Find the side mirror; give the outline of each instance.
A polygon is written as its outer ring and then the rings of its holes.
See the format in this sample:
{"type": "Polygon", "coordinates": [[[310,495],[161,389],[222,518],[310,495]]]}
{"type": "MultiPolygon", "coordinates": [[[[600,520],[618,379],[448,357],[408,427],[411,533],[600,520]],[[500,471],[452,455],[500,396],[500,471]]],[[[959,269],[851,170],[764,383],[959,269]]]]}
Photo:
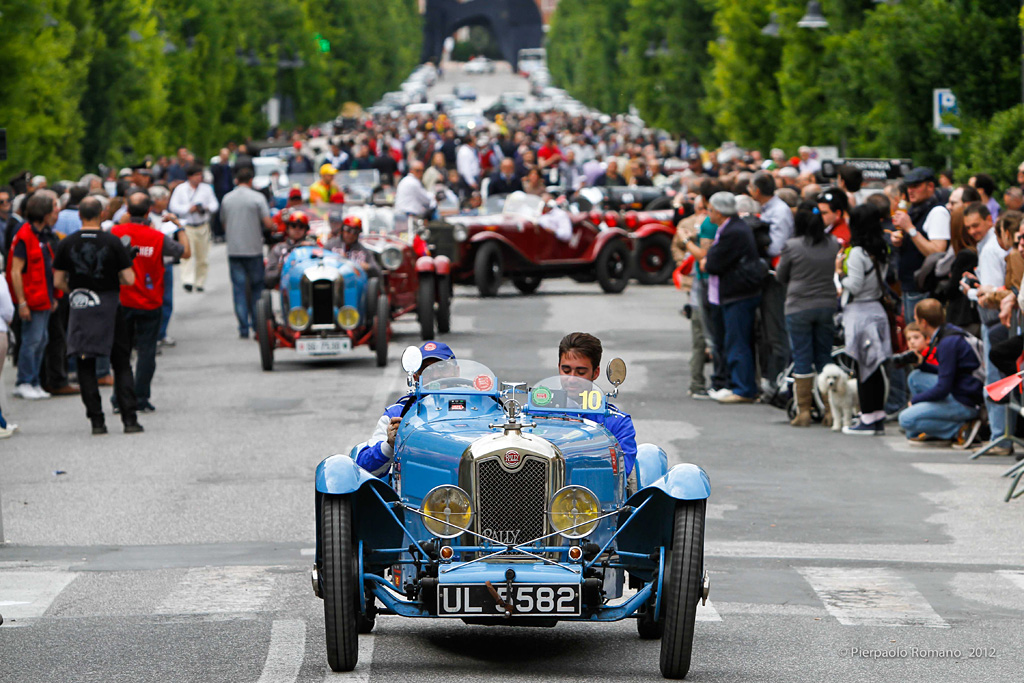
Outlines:
{"type": "Polygon", "coordinates": [[[404,351],[402,355],[402,368],[408,373],[413,373],[418,372],[423,360],[421,351],[415,346],[408,346],[404,351]]]}
{"type": "Polygon", "coordinates": [[[608,364],[606,371],[606,376],[609,382],[617,389],[625,380],[627,375],[625,362],[620,358],[613,358],[608,364]]]}

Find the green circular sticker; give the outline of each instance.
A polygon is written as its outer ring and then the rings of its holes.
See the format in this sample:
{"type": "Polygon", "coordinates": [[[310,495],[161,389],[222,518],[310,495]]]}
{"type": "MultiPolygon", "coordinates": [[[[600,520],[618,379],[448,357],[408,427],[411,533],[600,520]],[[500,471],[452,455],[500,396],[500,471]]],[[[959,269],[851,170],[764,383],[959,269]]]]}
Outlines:
{"type": "Polygon", "coordinates": [[[532,395],[532,400],[535,405],[540,406],[546,406],[552,401],[553,395],[551,391],[545,387],[538,387],[533,390],[532,395]]]}

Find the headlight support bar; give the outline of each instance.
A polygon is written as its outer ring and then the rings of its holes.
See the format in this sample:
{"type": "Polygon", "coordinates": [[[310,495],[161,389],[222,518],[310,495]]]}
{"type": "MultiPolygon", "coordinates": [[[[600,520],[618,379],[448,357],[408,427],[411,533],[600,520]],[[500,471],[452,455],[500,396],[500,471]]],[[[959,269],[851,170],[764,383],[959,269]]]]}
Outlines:
{"type": "Polygon", "coordinates": [[[630,515],[622,525],[617,529],[591,561],[585,565],[585,569],[590,569],[598,560],[617,537],[631,522],[635,517],[650,501],[653,497],[649,497],[639,506],[632,509],[630,515]]]}

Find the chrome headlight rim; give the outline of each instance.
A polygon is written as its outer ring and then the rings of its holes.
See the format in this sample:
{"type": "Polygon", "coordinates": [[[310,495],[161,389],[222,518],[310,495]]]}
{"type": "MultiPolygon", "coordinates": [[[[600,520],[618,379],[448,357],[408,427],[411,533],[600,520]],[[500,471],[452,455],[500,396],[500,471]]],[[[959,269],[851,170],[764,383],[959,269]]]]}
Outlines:
{"type": "Polygon", "coordinates": [[[453,228],[453,239],[457,242],[461,242],[465,241],[468,237],[468,228],[463,225],[455,225],[453,228]]]}
{"type": "Polygon", "coordinates": [[[572,484],[562,487],[551,497],[549,505],[548,516],[552,529],[564,538],[575,540],[583,538],[590,535],[596,530],[602,511],[599,497],[590,489],[581,485],[572,484]],[[570,495],[588,497],[594,510],[592,520],[588,522],[582,522],[578,519],[572,521],[568,524],[559,524],[562,513],[557,513],[555,509],[559,499],[570,495]],[[570,527],[575,527],[569,531],[570,527]]]}
{"type": "Polygon", "coordinates": [[[469,529],[473,521],[474,513],[472,499],[465,490],[455,484],[443,484],[433,488],[425,494],[421,502],[420,508],[423,523],[428,532],[440,538],[449,539],[457,537],[464,533],[464,529],[469,529]],[[451,503],[451,494],[461,497],[465,512],[466,522],[462,525],[451,523],[449,516],[445,518],[445,523],[437,520],[438,515],[428,512],[428,501],[437,496],[443,495],[446,493],[450,494],[447,503],[449,510],[451,503]]]}
{"type": "Polygon", "coordinates": [[[401,265],[403,258],[401,250],[396,247],[386,247],[380,254],[381,265],[388,270],[392,270],[396,269],[401,265]]]}
{"type": "Polygon", "coordinates": [[[304,308],[300,306],[295,306],[290,309],[287,316],[288,326],[295,330],[304,330],[309,326],[310,320],[309,312],[304,308]]]}
{"type": "Polygon", "coordinates": [[[345,330],[352,330],[359,326],[360,316],[358,310],[354,306],[344,305],[339,309],[336,317],[336,321],[341,328],[345,330]],[[347,324],[346,319],[350,321],[347,324]]]}

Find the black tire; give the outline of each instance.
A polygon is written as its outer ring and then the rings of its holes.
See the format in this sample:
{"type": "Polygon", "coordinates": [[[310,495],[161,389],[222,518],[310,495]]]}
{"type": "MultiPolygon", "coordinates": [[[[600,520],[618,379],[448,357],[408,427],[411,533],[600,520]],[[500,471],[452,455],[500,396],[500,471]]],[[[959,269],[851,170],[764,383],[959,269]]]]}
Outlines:
{"type": "Polygon", "coordinates": [[[514,276],[512,279],[514,286],[523,294],[527,295],[532,294],[537,291],[542,281],[542,278],[538,276],[514,276]]]}
{"type": "Polygon", "coordinates": [[[322,589],[323,595],[327,654],[330,668],[337,672],[354,670],[358,659],[358,636],[359,594],[357,560],[352,537],[352,521],[350,500],[344,496],[323,495],[321,511],[322,589]]]}
{"type": "Polygon", "coordinates": [[[630,276],[631,254],[624,240],[620,239],[614,239],[607,244],[598,255],[595,265],[597,279],[604,293],[620,293],[626,288],[630,276]]]}
{"type": "Polygon", "coordinates": [[[667,557],[662,602],[662,618],[664,625],[660,657],[660,669],[664,678],[681,679],[687,675],[690,667],[697,605],[701,596],[704,541],[705,500],[677,504],[674,521],[673,546],[667,557]]]}
{"type": "Polygon", "coordinates": [[[388,341],[387,337],[390,319],[390,306],[388,298],[386,294],[382,293],[378,295],[374,338],[375,342],[374,346],[377,367],[383,367],[387,364],[388,341]]]}
{"type": "Polygon", "coordinates": [[[264,290],[257,305],[256,316],[256,334],[259,345],[261,364],[263,371],[273,371],[273,363],[274,343],[272,333],[273,327],[275,323],[273,315],[271,292],[264,290]]]}
{"type": "Polygon", "coordinates": [[[654,600],[650,600],[641,607],[637,614],[637,629],[639,637],[644,640],[653,640],[662,638],[664,631],[664,618],[658,621],[654,621],[654,614],[655,604],[654,600]]]}
{"type": "Polygon", "coordinates": [[[639,241],[634,254],[634,275],[639,282],[646,285],[663,284],[669,280],[676,265],[671,252],[671,240],[665,233],[655,233],[639,241]]]}
{"type": "Polygon", "coordinates": [[[501,248],[497,243],[490,241],[481,245],[478,249],[474,259],[474,272],[475,282],[481,297],[494,297],[497,293],[503,280],[503,270],[501,248]]]}
{"type": "Polygon", "coordinates": [[[417,294],[417,314],[420,325],[421,337],[424,341],[434,338],[435,314],[435,279],[433,273],[420,273],[417,294]]]}
{"type": "Polygon", "coordinates": [[[436,278],[437,294],[436,324],[439,333],[445,334],[450,332],[452,295],[452,284],[450,275],[443,275],[436,278]]]}
{"type": "Polygon", "coordinates": [[[645,207],[646,211],[662,210],[672,208],[672,198],[667,196],[661,196],[650,201],[645,207]]]}

